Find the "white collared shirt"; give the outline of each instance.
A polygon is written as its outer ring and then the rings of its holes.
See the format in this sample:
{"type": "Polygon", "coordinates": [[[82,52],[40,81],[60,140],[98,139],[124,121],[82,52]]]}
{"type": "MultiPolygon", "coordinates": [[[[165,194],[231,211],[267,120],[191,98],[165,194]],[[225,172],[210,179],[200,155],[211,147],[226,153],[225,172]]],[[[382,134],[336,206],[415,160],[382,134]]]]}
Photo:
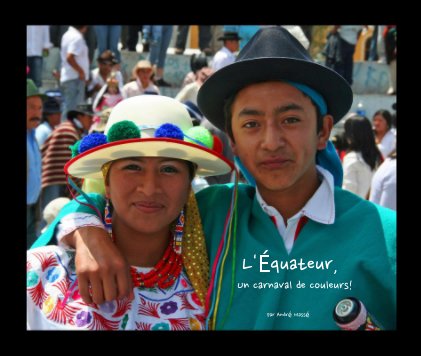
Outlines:
{"type": "Polygon", "coordinates": [[[287,221],[287,225],[284,224],[284,220],[279,211],[265,202],[256,187],[256,197],[263,210],[271,217],[275,218],[277,228],[284,241],[285,247],[288,253],[291,251],[294,243],[294,238],[300,218],[304,216],[310,219],[323,224],[333,224],[335,220],[334,184],[334,180],[332,174],[328,171],[320,166],[316,166],[319,176],[322,180],[321,184],[312,197],[307,202],[304,207],[287,221]]]}
{"type": "Polygon", "coordinates": [[[216,71],[234,62],[236,58],[235,54],[229,50],[229,49],[224,46],[216,53],[213,59],[212,64],[212,68],[215,72],[216,71]]]}

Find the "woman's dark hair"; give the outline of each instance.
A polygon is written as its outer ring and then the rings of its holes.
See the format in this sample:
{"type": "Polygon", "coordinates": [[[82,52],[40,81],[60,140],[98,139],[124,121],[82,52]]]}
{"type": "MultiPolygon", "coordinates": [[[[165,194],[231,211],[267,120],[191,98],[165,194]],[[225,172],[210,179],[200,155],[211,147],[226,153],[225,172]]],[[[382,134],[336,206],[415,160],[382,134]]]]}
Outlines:
{"type": "Polygon", "coordinates": [[[199,70],[203,68],[208,66],[208,61],[205,53],[201,52],[199,55],[193,54],[190,59],[190,66],[193,73],[195,73],[199,70]]]}
{"type": "Polygon", "coordinates": [[[380,164],[382,160],[382,156],[375,142],[375,139],[371,123],[367,117],[356,115],[346,119],[344,126],[345,131],[344,134],[348,144],[348,151],[353,151],[360,152],[365,162],[370,166],[372,170],[376,168],[378,164],[380,164]]]}
{"type": "Polygon", "coordinates": [[[389,130],[392,126],[392,117],[391,113],[387,110],[382,109],[377,111],[376,111],[373,116],[373,118],[378,115],[380,115],[386,120],[388,128],[389,130]]]}
{"type": "MultiPolygon", "coordinates": [[[[235,143],[232,130],[232,106],[237,93],[233,95],[232,95],[225,100],[224,107],[225,130],[228,135],[233,142],[235,143]]],[[[303,94],[303,95],[309,98],[316,109],[317,121],[317,133],[319,133],[323,126],[323,117],[320,113],[318,106],[314,103],[312,99],[304,93],[303,94]]]]}
{"type": "Polygon", "coordinates": [[[194,163],[190,161],[185,161],[188,167],[189,173],[190,182],[191,181],[192,181],[195,176],[197,168],[197,165],[194,163]]]}

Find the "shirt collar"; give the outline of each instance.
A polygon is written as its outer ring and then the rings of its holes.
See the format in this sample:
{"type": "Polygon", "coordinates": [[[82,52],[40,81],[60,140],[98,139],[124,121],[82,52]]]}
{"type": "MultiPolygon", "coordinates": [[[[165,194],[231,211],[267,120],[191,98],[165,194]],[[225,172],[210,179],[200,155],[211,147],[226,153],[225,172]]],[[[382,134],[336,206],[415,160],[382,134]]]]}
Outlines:
{"type": "MultiPolygon", "coordinates": [[[[310,219],[323,224],[333,224],[335,220],[334,184],[333,175],[327,170],[317,165],[316,166],[319,177],[323,180],[319,187],[313,195],[307,202],[303,208],[290,219],[296,218],[294,217],[305,215],[310,219]]],[[[256,198],[263,210],[270,216],[275,216],[280,214],[274,207],[268,205],[263,199],[256,185],[256,198]]]]}

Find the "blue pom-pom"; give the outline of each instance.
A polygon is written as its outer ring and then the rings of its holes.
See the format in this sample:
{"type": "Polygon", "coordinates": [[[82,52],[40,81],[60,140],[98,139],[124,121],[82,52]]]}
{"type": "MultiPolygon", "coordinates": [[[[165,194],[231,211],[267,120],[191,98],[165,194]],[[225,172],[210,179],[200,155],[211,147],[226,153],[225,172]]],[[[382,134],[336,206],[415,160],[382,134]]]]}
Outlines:
{"type": "Polygon", "coordinates": [[[184,135],[181,129],[175,125],[168,123],[166,123],[157,128],[157,129],[154,136],[157,138],[162,137],[183,140],[184,136],[184,135]]]}
{"type": "Polygon", "coordinates": [[[91,133],[82,139],[78,148],[79,153],[85,152],[86,151],[90,149],[107,143],[107,137],[102,133],[91,133]]]}

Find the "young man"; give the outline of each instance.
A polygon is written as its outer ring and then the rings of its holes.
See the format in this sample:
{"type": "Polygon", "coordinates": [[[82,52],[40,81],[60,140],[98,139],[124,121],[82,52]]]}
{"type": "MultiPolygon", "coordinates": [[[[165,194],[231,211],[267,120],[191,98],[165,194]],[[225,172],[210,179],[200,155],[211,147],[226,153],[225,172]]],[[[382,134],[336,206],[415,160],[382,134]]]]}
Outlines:
{"type": "MultiPolygon", "coordinates": [[[[315,63],[299,42],[286,30],[279,27],[261,29],[241,51],[236,62],[217,72],[207,80],[199,91],[198,104],[205,116],[216,126],[228,132],[239,167],[253,185],[218,185],[202,190],[197,196],[212,267],[210,288],[206,305],[214,329],[338,330],[332,315],[337,302],[348,297],[358,298],[385,329],[395,329],[396,303],[395,254],[396,234],[396,216],[394,212],[382,208],[341,189],[341,171],[334,168],[341,164],[328,142],[332,126],[346,114],[352,104],[352,92],[346,81],[332,70],[315,63]],[[224,224],[227,210],[232,217],[233,225],[224,224]]],[[[121,265],[126,264],[104,238],[87,236],[87,229],[70,237],[79,249],[81,258],[80,269],[87,283],[104,285],[94,296],[108,299],[117,293],[127,294],[121,265]]]]}

